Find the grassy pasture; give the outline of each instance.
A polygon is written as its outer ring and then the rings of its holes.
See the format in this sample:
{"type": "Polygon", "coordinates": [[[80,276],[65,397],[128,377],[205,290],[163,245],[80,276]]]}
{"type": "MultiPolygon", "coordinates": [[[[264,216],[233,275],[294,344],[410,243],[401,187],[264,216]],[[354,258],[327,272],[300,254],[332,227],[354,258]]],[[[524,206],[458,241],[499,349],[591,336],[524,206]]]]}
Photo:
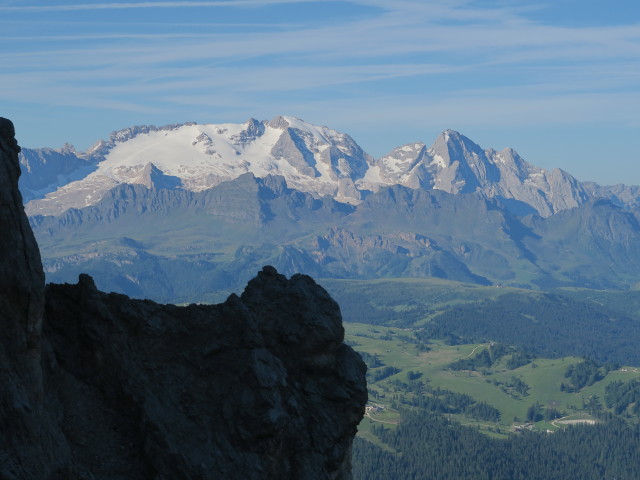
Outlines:
{"type": "MultiPolygon", "coordinates": [[[[627,381],[640,378],[640,369],[631,367],[609,372],[605,378],[577,392],[561,391],[561,384],[568,382],[565,373],[570,365],[580,363],[582,359],[575,357],[549,359],[536,358],[532,362],[512,370],[506,368],[507,355],[491,367],[474,370],[450,370],[449,365],[457,360],[474,356],[488,348],[487,344],[448,345],[439,342],[429,343],[429,351],[421,351],[414,330],[355,323],[345,323],[346,339],[358,351],[377,356],[382,365],[370,370],[369,382],[370,402],[384,407],[384,411],[370,414],[372,418],[365,417],[360,427],[362,436],[368,439],[372,423],[376,420],[382,420],[387,427],[393,428],[392,423],[398,419],[398,399],[401,394],[407,397],[415,394],[404,391],[393,383],[395,379],[408,384],[408,372],[419,374],[419,379],[434,389],[438,388],[471,396],[474,400],[486,403],[500,410],[500,420],[496,423],[472,419],[459,414],[451,415],[464,424],[477,426],[482,430],[494,434],[498,431],[504,433],[511,431],[516,425],[525,423],[529,407],[537,402],[545,408],[556,409],[569,418],[590,418],[586,406],[590,398],[595,395],[604,403],[605,386],[616,380],[627,381]],[[371,375],[386,367],[397,367],[400,371],[373,383],[371,375]],[[511,385],[514,376],[530,387],[525,394],[517,393],[511,385]]],[[[535,428],[542,430],[554,430],[567,424],[541,421],[536,423],[535,428]]]]}

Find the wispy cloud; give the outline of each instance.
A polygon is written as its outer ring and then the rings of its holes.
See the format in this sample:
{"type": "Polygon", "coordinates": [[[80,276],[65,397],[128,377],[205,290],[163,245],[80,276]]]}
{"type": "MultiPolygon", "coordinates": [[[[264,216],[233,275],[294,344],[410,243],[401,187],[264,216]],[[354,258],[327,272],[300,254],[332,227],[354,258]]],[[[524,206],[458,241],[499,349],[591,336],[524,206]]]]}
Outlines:
{"type": "MultiPolygon", "coordinates": [[[[84,84],[87,96],[92,90],[100,98],[112,95],[114,100],[143,92],[172,95],[182,88],[196,91],[196,95],[213,88],[234,92],[307,91],[402,78],[423,78],[428,85],[433,77],[467,75],[471,78],[489,75],[492,70],[504,72],[500,87],[505,93],[511,85],[537,85],[540,92],[572,91],[571,85],[579,85],[578,90],[615,88],[622,81],[631,82],[638,69],[631,67],[640,55],[640,26],[569,28],[528,22],[519,10],[471,8],[466,2],[379,2],[375,0],[360,0],[363,4],[387,7],[376,14],[327,25],[311,25],[257,32],[173,31],[158,33],[135,31],[29,36],[30,41],[43,43],[36,48],[13,52],[7,47],[0,55],[0,61],[6,66],[3,85],[13,84],[18,91],[21,84],[26,96],[35,91],[60,93],[66,88],[71,96],[84,84]],[[12,75],[21,71],[30,79],[11,82],[12,75]],[[69,47],[63,43],[72,40],[87,40],[84,45],[69,47]],[[578,81],[581,74],[588,78],[597,78],[599,83],[578,81]],[[615,65],[620,75],[603,75],[615,65]],[[457,22],[466,22],[462,29],[457,22]],[[605,64],[592,65],[596,60],[605,64]]],[[[242,0],[230,2],[155,2],[78,5],[52,5],[45,8],[113,8],[242,5],[265,5],[288,0],[242,0]]],[[[460,91],[471,92],[472,79],[460,91]]],[[[0,41],[11,42],[17,37],[3,36],[0,41]]],[[[448,92],[455,93],[452,87],[444,86],[448,92]]],[[[0,7],[6,9],[32,7],[0,7]]]]}
{"type": "Polygon", "coordinates": [[[0,12],[61,12],[103,10],[142,9],[173,8],[209,8],[234,7],[261,6],[279,4],[302,3],[306,1],[316,1],[314,0],[222,0],[218,1],[191,1],[169,2],[131,2],[121,3],[117,2],[109,3],[81,4],[49,5],[44,5],[0,6],[0,12]]]}
{"type": "MultiPolygon", "coordinates": [[[[285,31],[236,34],[222,33],[178,33],[156,34],[135,32],[79,35],[44,36],[43,41],[50,40],[50,44],[29,52],[7,52],[0,54],[0,58],[17,58],[21,64],[35,63],[40,65],[99,64],[126,65],[130,64],[155,66],[187,61],[200,62],[223,59],[241,60],[245,58],[278,58],[290,62],[311,61],[328,63],[346,60],[378,59],[382,61],[391,57],[406,58],[411,55],[455,55],[444,60],[454,65],[470,61],[478,65],[500,64],[521,65],[527,62],[561,61],[592,62],[597,59],[640,58],[640,28],[628,28],[582,31],[539,28],[521,29],[468,28],[462,31],[443,26],[426,29],[408,26],[389,31],[384,36],[376,33],[390,26],[372,27],[364,23],[332,27],[299,29],[285,31]],[[65,48],[55,42],[56,38],[62,41],[81,39],[97,41],[83,47],[65,48]],[[108,40],[142,40],[143,43],[110,45],[108,40]]],[[[0,37],[0,41],[11,41],[16,37],[0,37]]],[[[424,56],[425,63],[433,62],[424,56]]]]}
{"type": "Polygon", "coordinates": [[[382,115],[389,122],[424,126],[489,125],[500,128],[605,122],[631,125],[640,107],[640,25],[631,18],[613,24],[595,21],[585,25],[569,24],[558,17],[539,15],[543,8],[557,8],[553,3],[543,6],[528,0],[513,2],[482,2],[467,0],[224,0],[79,3],[50,1],[36,6],[14,1],[0,4],[0,86],[0,101],[44,106],[53,110],[63,105],[113,112],[114,129],[129,124],[130,111],[153,117],[165,112],[168,121],[193,118],[192,112],[224,112],[230,122],[263,112],[298,114],[349,130],[348,124],[373,126],[382,115]],[[103,10],[98,16],[89,12],[103,10]]]}

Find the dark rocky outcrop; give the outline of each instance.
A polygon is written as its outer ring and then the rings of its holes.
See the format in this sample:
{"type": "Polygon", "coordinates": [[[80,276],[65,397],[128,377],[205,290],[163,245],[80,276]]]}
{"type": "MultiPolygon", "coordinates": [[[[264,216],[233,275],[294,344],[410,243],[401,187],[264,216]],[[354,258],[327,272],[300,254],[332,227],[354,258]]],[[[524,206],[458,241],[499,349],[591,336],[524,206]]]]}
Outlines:
{"type": "Polygon", "coordinates": [[[266,266],[240,296],[232,295],[224,304],[177,307],[98,291],[91,277],[82,274],[77,285],[47,285],[46,291],[38,249],[24,214],[17,186],[19,167],[12,123],[0,118],[0,220],[3,233],[0,260],[0,479],[350,479],[350,447],[366,401],[365,367],[357,354],[344,343],[339,306],[309,277],[295,274],[290,280],[266,266]]]}
{"type": "Polygon", "coordinates": [[[38,248],[22,207],[22,198],[18,190],[19,167],[18,156],[20,149],[17,144],[13,125],[9,120],[0,117],[0,227],[2,234],[0,245],[0,478],[29,478],[24,475],[12,475],[34,458],[41,458],[43,462],[49,460],[44,458],[46,454],[55,455],[56,451],[49,451],[40,444],[40,440],[55,445],[57,440],[44,417],[43,402],[44,395],[41,362],[41,337],[44,302],[44,277],[38,248]]]}

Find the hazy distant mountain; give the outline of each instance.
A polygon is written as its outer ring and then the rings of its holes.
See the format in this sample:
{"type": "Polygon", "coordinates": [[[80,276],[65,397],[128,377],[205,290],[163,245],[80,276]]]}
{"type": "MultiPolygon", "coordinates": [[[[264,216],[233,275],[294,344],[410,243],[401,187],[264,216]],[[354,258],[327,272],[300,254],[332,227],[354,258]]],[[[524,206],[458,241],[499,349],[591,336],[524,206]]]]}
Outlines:
{"type": "Polygon", "coordinates": [[[47,194],[74,181],[84,178],[96,169],[95,163],[78,154],[72,146],[67,144],[63,148],[56,150],[48,148],[38,149],[22,149],[19,158],[22,174],[19,180],[19,187],[25,203],[31,200],[43,197],[47,194]]]}
{"type": "MultiPolygon", "coordinates": [[[[98,167],[80,180],[63,185],[26,206],[28,214],[59,214],[67,209],[95,205],[113,186],[124,183],[142,183],[150,187],[153,179],[146,179],[144,171],[154,166],[157,179],[162,175],[173,178],[172,185],[191,191],[202,191],[246,173],[261,177],[273,174],[282,175],[290,187],[319,196],[329,195],[352,204],[360,200],[360,193],[352,183],[363,176],[372,160],[349,136],[324,127],[317,127],[291,117],[277,117],[269,121],[248,120],[245,124],[198,125],[191,123],[160,128],[150,127],[136,127],[111,134],[109,142],[101,142],[85,153],[98,167]]],[[[163,187],[154,183],[155,188],[163,187]]]]}
{"type": "Polygon", "coordinates": [[[538,236],[534,239],[528,238],[522,243],[536,251],[536,264],[548,272],[547,278],[534,282],[544,287],[572,284],[570,285],[602,289],[614,289],[624,287],[640,286],[640,212],[639,208],[623,209],[609,200],[602,199],[588,202],[574,209],[564,211],[544,219],[534,217],[526,219],[524,223],[538,236]]]}
{"type": "Polygon", "coordinates": [[[584,182],[583,186],[592,198],[608,198],[616,205],[626,207],[640,207],[640,186],[629,185],[620,184],[608,186],[602,186],[592,182],[584,182]]]}
{"type": "Polygon", "coordinates": [[[478,192],[489,198],[496,197],[509,201],[508,206],[517,213],[536,213],[545,216],[580,205],[591,197],[579,182],[564,171],[557,169],[550,171],[535,167],[523,160],[514,150],[507,148],[499,152],[492,149],[484,150],[466,137],[455,131],[447,130],[440,135],[430,148],[421,142],[397,148],[387,155],[374,162],[363,182],[391,185],[398,184],[417,189],[436,189],[456,194],[478,192]]]}
{"type": "Polygon", "coordinates": [[[510,212],[496,199],[488,199],[479,193],[451,194],[437,190],[425,191],[400,186],[384,187],[355,206],[288,188],[283,177],[269,176],[261,179],[247,174],[197,193],[181,189],[150,189],[145,186],[123,184],[109,191],[96,206],[70,210],[59,216],[33,216],[30,220],[42,252],[45,270],[50,281],[62,282],[74,280],[80,272],[94,274],[101,288],[164,301],[191,301],[216,298],[216,292],[237,288],[259,267],[268,263],[287,273],[302,272],[319,277],[344,278],[434,277],[480,284],[500,284],[533,288],[555,286],[630,288],[638,282],[640,247],[640,212],[624,210],[608,201],[591,202],[546,218],[537,216],[521,219],[510,212]]]}
{"type": "Polygon", "coordinates": [[[70,208],[79,208],[97,204],[110,189],[120,184],[143,184],[150,188],[177,188],[196,192],[207,189],[246,173],[262,178],[268,175],[279,175],[285,178],[287,186],[319,197],[328,195],[341,202],[358,204],[369,194],[385,186],[400,185],[423,190],[440,190],[455,194],[476,192],[487,198],[500,198],[508,209],[519,215],[535,213],[545,217],[600,197],[613,198],[619,205],[637,205],[640,201],[640,188],[602,187],[591,183],[583,184],[561,169],[549,171],[530,165],[510,148],[497,152],[492,149],[483,149],[459,133],[451,130],[444,131],[429,148],[425,143],[413,143],[395,149],[378,160],[370,156],[348,135],[328,128],[315,126],[296,118],[279,116],[269,121],[250,119],[243,124],[200,125],[192,123],[171,125],[159,128],[148,126],[128,128],[112,134],[108,141],[101,141],[86,152],[78,153],[68,146],[60,150],[43,149],[37,150],[24,149],[20,159],[24,169],[21,185],[28,214],[57,215],[70,208]]]}
{"type": "Polygon", "coordinates": [[[484,150],[459,133],[447,130],[428,148],[422,142],[406,145],[377,160],[366,154],[349,136],[288,117],[278,117],[268,122],[249,121],[242,125],[174,125],[162,128],[136,127],[117,132],[85,153],[76,153],[70,146],[60,151],[24,149],[22,157],[25,196],[35,197],[27,204],[49,281],[74,281],[82,271],[94,275],[102,289],[173,302],[220,298],[220,293],[243,285],[256,270],[269,263],[285,274],[300,272],[323,278],[435,277],[485,285],[494,284],[539,288],[562,286],[627,289],[640,284],[640,216],[638,187],[606,187],[580,182],[559,169],[548,172],[528,164],[512,150],[484,150]]]}

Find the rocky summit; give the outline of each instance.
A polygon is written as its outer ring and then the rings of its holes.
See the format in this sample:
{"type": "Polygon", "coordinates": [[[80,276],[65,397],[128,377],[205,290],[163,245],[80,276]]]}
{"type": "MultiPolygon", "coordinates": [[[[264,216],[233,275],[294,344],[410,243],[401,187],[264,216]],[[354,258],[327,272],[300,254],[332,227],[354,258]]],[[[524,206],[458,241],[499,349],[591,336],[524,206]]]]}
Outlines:
{"type": "Polygon", "coordinates": [[[77,284],[45,285],[38,248],[23,210],[18,184],[18,147],[11,122],[0,118],[0,219],[3,232],[0,273],[0,479],[35,479],[349,479],[351,443],[364,412],[366,398],[365,367],[359,356],[344,343],[339,306],[309,277],[297,274],[288,279],[267,266],[249,283],[241,296],[232,295],[222,304],[179,307],[99,291],[89,275],[81,275],[77,284]]]}
{"type": "Polygon", "coordinates": [[[420,141],[406,144],[377,159],[366,153],[350,136],[327,127],[314,125],[292,116],[278,116],[269,121],[250,119],[243,124],[173,124],[162,127],[134,126],[112,133],[107,141],[100,141],[85,152],[78,152],[68,143],[60,149],[23,149],[19,158],[24,174],[20,181],[28,215],[60,215],[67,211],[96,205],[118,186],[124,184],[138,184],[157,189],[179,189],[195,192],[204,191],[248,173],[260,178],[272,175],[283,176],[288,187],[317,197],[328,196],[339,202],[357,205],[373,192],[396,185],[424,191],[436,190],[458,195],[472,193],[501,200],[515,215],[537,214],[546,217],[601,197],[610,198],[620,206],[635,206],[640,200],[640,193],[637,188],[622,185],[607,187],[581,182],[560,169],[547,170],[528,163],[511,148],[500,150],[484,149],[455,130],[445,130],[430,147],[420,141]]]}

